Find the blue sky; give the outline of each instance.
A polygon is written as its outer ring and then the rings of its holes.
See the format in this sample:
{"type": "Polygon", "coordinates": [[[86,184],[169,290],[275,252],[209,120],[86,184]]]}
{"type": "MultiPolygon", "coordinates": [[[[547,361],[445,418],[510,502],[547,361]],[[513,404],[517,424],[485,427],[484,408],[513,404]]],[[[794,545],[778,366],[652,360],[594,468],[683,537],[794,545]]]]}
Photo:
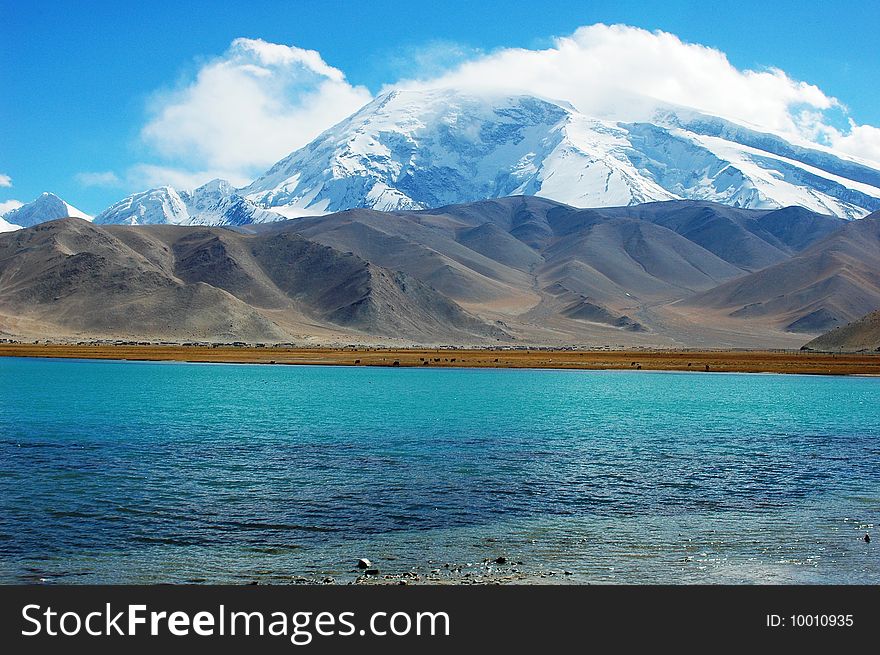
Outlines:
{"type": "MultiPolygon", "coordinates": [[[[846,117],[858,124],[880,126],[880,50],[875,39],[880,30],[880,2],[841,2],[595,2],[339,2],[84,2],[0,0],[0,173],[11,177],[12,187],[0,186],[0,203],[14,198],[25,202],[50,189],[87,212],[95,213],[132,190],[142,180],[129,171],[139,163],[207,170],[214,161],[195,161],[180,153],[191,142],[184,139],[176,150],[168,131],[146,140],[142,131],[169,102],[171,92],[187,88],[206,64],[227,52],[233,39],[244,37],[318,51],[326,64],[343,72],[352,90],[350,102],[405,78],[435,76],[465,60],[484,57],[504,47],[537,50],[553,47],[555,37],[570,35],[582,25],[619,23],[672,33],[685,42],[705,45],[724,52],[733,66],[742,70],[782,69],[791,79],[808,82],[845,104],[846,117]]],[[[843,109],[827,111],[827,121],[846,130],[843,109]]],[[[262,163],[250,161],[236,170],[258,171],[262,163]]]]}

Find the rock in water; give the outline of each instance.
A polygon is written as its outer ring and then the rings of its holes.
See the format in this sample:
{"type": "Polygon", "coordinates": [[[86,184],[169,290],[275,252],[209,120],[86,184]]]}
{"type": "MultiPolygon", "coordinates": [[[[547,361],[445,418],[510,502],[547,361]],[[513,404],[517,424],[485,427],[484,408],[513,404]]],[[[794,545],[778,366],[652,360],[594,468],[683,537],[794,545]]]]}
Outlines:
{"type": "Polygon", "coordinates": [[[372,563],[369,559],[364,558],[360,559],[359,559],[357,563],[357,567],[361,569],[368,569],[372,567],[372,563]]]}

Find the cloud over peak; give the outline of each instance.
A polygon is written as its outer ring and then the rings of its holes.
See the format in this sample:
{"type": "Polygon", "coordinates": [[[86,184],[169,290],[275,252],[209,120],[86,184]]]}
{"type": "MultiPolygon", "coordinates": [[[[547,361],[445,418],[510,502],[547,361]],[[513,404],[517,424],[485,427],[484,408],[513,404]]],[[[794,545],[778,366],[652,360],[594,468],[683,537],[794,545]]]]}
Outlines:
{"type": "Polygon", "coordinates": [[[171,91],[160,92],[153,100],[150,119],[140,132],[144,141],[165,159],[185,167],[231,170],[239,174],[258,171],[303,145],[327,127],[341,120],[370,100],[367,89],[349,84],[341,71],[327,64],[316,51],[253,39],[237,38],[223,55],[204,64],[190,83],[171,91]]]}
{"type": "Polygon", "coordinates": [[[673,34],[622,25],[596,24],[579,28],[569,36],[556,38],[552,47],[540,50],[508,48],[469,61],[437,77],[402,81],[395,85],[416,88],[450,86],[479,92],[516,90],[568,101],[583,113],[613,120],[645,120],[653,101],[692,108],[700,111],[749,124],[765,130],[790,135],[802,135],[797,114],[805,107],[821,112],[839,106],[839,102],[814,85],[792,79],[784,71],[774,68],[757,71],[736,69],[721,50],[685,42],[673,34]]]}

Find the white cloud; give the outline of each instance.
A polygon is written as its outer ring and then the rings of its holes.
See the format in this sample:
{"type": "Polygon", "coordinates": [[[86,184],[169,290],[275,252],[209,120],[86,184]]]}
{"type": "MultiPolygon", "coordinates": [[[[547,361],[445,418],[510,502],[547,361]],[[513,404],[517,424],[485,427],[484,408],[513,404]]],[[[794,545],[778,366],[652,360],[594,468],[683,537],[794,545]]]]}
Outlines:
{"type": "Polygon", "coordinates": [[[120,178],[113,171],[101,171],[99,172],[84,172],[78,173],[75,177],[77,182],[83,186],[90,187],[115,187],[121,184],[120,178]]]}
{"type": "MultiPolygon", "coordinates": [[[[763,130],[802,140],[816,136],[816,125],[803,125],[804,112],[816,115],[823,133],[832,129],[823,112],[846,110],[838,101],[814,85],[793,79],[780,69],[740,70],[731,64],[724,53],[714,48],[684,42],[673,34],[619,25],[598,24],[580,28],[571,35],[555,39],[553,46],[542,50],[510,48],[472,59],[434,77],[400,81],[392,87],[422,88],[449,86],[466,89],[476,93],[525,92],[570,102],[582,112],[615,120],[645,120],[659,101],[684,106],[752,125],[763,130]]],[[[828,141],[845,152],[880,161],[880,148],[876,144],[876,127],[854,125],[850,133],[828,141]]]]}
{"type": "Polygon", "coordinates": [[[8,212],[18,208],[24,204],[22,202],[14,199],[4,201],[0,201],[0,216],[4,215],[8,212]]]}
{"type": "Polygon", "coordinates": [[[253,39],[238,38],[223,55],[202,65],[193,79],[181,88],[157,95],[152,104],[150,119],[141,132],[143,140],[166,160],[168,165],[195,175],[197,170],[214,170],[230,172],[232,177],[247,177],[259,172],[309,141],[323,130],[349,115],[372,98],[366,88],[349,85],[341,71],[328,65],[317,52],[253,39]]]}
{"type": "Polygon", "coordinates": [[[850,119],[850,128],[848,133],[844,133],[831,129],[828,134],[828,141],[834,149],[865,160],[875,166],[880,167],[880,128],[869,125],[859,125],[850,119]]]}
{"type": "MultiPolygon", "coordinates": [[[[0,217],[4,216],[7,213],[22,206],[24,204],[20,201],[15,199],[8,199],[10,200],[0,201],[0,217]]],[[[6,188],[10,188],[13,186],[12,181],[10,176],[6,174],[0,173],[0,187],[6,188]]],[[[8,231],[15,228],[17,226],[12,226],[1,218],[0,219],[0,232],[8,231]]]]}

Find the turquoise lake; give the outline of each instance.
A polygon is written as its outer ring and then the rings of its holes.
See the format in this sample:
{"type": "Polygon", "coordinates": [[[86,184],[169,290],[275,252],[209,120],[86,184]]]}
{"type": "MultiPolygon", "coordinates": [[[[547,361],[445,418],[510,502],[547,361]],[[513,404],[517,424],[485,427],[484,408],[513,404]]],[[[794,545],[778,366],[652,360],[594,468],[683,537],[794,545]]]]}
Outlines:
{"type": "Polygon", "coordinates": [[[352,581],[355,559],[368,556],[382,573],[467,571],[470,579],[515,571],[525,581],[588,583],[880,583],[880,379],[742,374],[232,365],[1,358],[0,363],[0,582],[97,583],[224,582],[352,581]],[[506,568],[484,563],[505,556],[506,568]]]}

